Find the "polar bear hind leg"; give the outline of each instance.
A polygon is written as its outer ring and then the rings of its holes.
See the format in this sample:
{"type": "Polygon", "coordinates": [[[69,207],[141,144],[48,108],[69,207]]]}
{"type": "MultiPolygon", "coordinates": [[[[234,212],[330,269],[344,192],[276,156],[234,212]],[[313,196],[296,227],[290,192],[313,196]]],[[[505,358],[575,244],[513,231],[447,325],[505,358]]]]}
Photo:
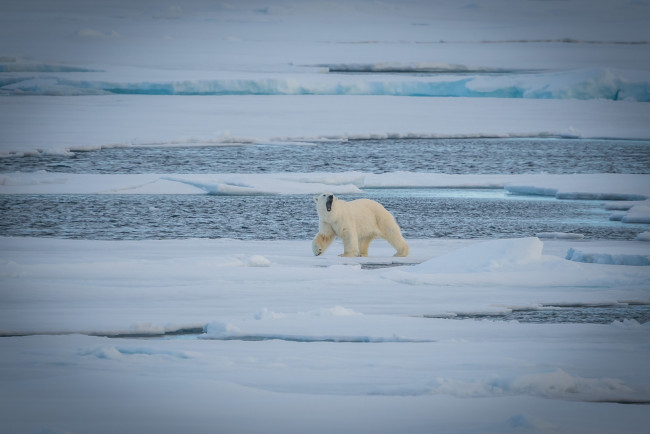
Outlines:
{"type": "Polygon", "coordinates": [[[394,255],[394,256],[399,257],[407,257],[409,253],[409,249],[408,245],[404,239],[402,238],[401,242],[396,243],[390,242],[390,243],[397,251],[394,255]]]}
{"type": "Polygon", "coordinates": [[[365,257],[369,256],[368,255],[368,250],[370,242],[375,238],[373,237],[367,237],[359,240],[359,244],[360,256],[365,257]]]}
{"type": "Polygon", "coordinates": [[[394,226],[389,227],[382,235],[382,239],[383,238],[397,250],[394,256],[399,257],[404,257],[408,256],[409,252],[409,247],[407,243],[401,234],[401,232],[395,221],[394,226]]]}

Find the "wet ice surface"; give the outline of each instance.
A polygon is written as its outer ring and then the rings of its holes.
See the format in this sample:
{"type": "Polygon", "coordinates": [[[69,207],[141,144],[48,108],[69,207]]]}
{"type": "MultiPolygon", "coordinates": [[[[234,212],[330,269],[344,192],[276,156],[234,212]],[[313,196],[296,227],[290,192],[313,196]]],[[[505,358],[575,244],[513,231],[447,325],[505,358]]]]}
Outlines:
{"type": "MultiPolygon", "coordinates": [[[[516,321],[522,323],[554,324],[558,323],[581,324],[611,324],[617,321],[623,323],[627,321],[634,321],[643,325],[650,321],[650,305],[619,305],[599,306],[577,305],[554,306],[549,305],[538,308],[514,309],[510,313],[500,314],[458,313],[441,316],[423,314],[423,318],[447,318],[451,320],[506,321],[516,321]]],[[[326,339],[310,339],[270,335],[247,335],[238,337],[230,337],[226,340],[262,341],[267,340],[282,340],[294,342],[345,342],[368,343],[382,343],[387,341],[374,341],[367,339],[359,339],[355,340],[330,338],[326,339]]],[[[198,339],[207,337],[205,333],[196,329],[186,329],[154,336],[138,335],[121,335],[108,337],[123,338],[166,339],[198,339]]]]}
{"type": "MultiPolygon", "coordinates": [[[[622,304],[618,305],[593,306],[587,305],[547,305],[536,308],[529,308],[513,309],[509,312],[500,314],[462,313],[450,313],[443,315],[433,315],[423,314],[421,318],[459,320],[496,321],[515,321],[521,323],[555,324],[559,323],[572,324],[605,324],[633,322],[643,324],[650,322],[650,304],[622,304]]],[[[206,333],[206,326],[200,327],[191,327],[158,333],[104,333],[98,332],[89,334],[89,336],[106,337],[116,339],[144,339],[189,340],[199,339],[214,340],[233,340],[253,342],[275,340],[291,342],[364,343],[381,343],[402,342],[417,343],[436,342],[432,340],[398,338],[400,337],[375,339],[365,336],[332,336],[324,337],[299,335],[267,334],[246,334],[226,336],[213,336],[206,333]]],[[[37,335],[65,335],[69,333],[25,333],[23,334],[2,334],[0,337],[11,337],[37,335]]]]}
{"type": "Polygon", "coordinates": [[[650,173],[650,141],[628,141],[549,139],[482,139],[419,139],[334,141],[328,142],[218,146],[137,147],[111,148],[87,152],[75,152],[72,156],[58,155],[44,155],[0,158],[0,172],[45,170],[53,172],[94,173],[232,173],[327,172],[359,171],[377,173],[397,171],[434,172],[454,174],[549,173],[650,173]]]}
{"type": "Polygon", "coordinates": [[[460,313],[446,316],[423,315],[427,318],[446,318],[462,320],[466,319],[504,321],[516,321],[524,323],[576,323],[609,324],[618,321],[633,320],[642,324],[650,322],[650,305],[630,305],[608,306],[559,305],[555,306],[548,305],[535,309],[514,309],[510,312],[501,314],[460,313]]]}

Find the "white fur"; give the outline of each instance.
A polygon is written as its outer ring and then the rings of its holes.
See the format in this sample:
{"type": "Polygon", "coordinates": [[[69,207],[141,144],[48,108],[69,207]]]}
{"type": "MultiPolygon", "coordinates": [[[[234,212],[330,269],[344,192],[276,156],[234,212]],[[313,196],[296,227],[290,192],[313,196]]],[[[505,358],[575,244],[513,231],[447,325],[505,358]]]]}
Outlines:
{"type": "Polygon", "coordinates": [[[319,231],[313,240],[312,245],[314,254],[318,256],[324,252],[336,237],[340,237],[344,245],[344,253],[340,256],[368,256],[368,246],[373,239],[380,237],[389,242],[397,251],[395,256],[407,256],[409,252],[408,245],[402,236],[401,231],[396,221],[390,212],[377,202],[369,199],[360,199],[348,202],[337,198],[329,192],[314,196],[319,217],[319,231]],[[332,196],[332,202],[331,211],[327,211],[326,204],[328,196],[332,196]]]}

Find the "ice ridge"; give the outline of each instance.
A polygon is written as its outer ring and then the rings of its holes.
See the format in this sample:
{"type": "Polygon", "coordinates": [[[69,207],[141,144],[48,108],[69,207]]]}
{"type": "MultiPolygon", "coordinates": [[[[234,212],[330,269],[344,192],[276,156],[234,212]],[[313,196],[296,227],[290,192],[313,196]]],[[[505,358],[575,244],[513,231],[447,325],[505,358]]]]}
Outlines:
{"type": "Polygon", "coordinates": [[[285,77],[233,78],[192,80],[134,81],[105,81],[89,79],[73,79],[57,74],[5,77],[0,82],[0,94],[57,95],[131,94],[142,95],[375,95],[431,97],[474,97],[548,99],[593,99],[650,101],[650,77],[635,75],[634,79],[606,69],[597,69],[556,73],[488,75],[477,73],[467,75],[405,76],[398,77],[373,73],[367,74],[361,79],[357,76],[310,75],[285,77]]]}

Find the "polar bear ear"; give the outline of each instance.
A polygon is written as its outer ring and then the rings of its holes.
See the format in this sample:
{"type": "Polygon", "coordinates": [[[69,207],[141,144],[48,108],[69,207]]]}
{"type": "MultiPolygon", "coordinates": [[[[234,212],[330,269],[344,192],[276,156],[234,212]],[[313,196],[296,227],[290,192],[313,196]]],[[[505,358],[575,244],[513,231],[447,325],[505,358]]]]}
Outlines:
{"type": "Polygon", "coordinates": [[[318,198],[319,196],[318,195],[314,195],[313,198],[314,201],[317,202],[318,202],[319,199],[318,198]]]}

